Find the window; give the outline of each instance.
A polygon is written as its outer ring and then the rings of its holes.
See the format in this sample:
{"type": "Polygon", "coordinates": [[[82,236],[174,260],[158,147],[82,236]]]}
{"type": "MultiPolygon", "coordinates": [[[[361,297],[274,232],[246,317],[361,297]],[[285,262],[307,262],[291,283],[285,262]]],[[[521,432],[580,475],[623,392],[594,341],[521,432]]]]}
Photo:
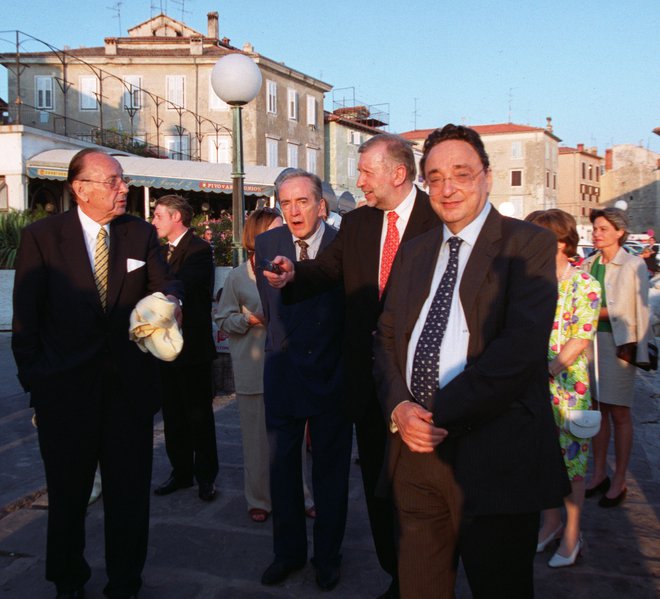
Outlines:
{"type": "Polygon", "coordinates": [[[293,143],[287,143],[287,167],[298,168],[298,145],[293,143]]]}
{"type": "Polygon", "coordinates": [[[278,167],[278,149],[279,143],[277,139],[267,138],[266,141],[266,165],[270,167],[278,167]]]}
{"type": "Polygon", "coordinates": [[[228,111],[230,106],[220,98],[216,94],[211,83],[211,76],[209,73],[209,106],[210,110],[217,111],[228,111]]]}
{"type": "Polygon", "coordinates": [[[208,162],[227,164],[231,164],[231,137],[224,135],[218,136],[212,135],[208,137],[208,162]]]}
{"type": "Polygon", "coordinates": [[[361,142],[361,137],[360,132],[356,131],[350,131],[349,129],[348,134],[348,140],[351,144],[360,146],[361,142]]]}
{"type": "Polygon", "coordinates": [[[81,111],[96,111],[98,108],[98,79],[94,76],[81,76],[79,79],[79,86],[80,108],[81,111]]]}
{"type": "Polygon", "coordinates": [[[53,110],[54,106],[53,101],[53,77],[37,76],[35,79],[35,85],[36,107],[41,110],[53,110]]]}
{"type": "Polygon", "coordinates": [[[511,159],[517,160],[523,158],[522,141],[514,141],[511,145],[511,159]]]}
{"type": "Polygon", "coordinates": [[[188,134],[180,135],[165,136],[165,147],[168,152],[168,158],[178,160],[190,160],[189,147],[190,149],[188,134]]]}
{"type": "Polygon", "coordinates": [[[589,164],[588,167],[588,178],[589,180],[593,180],[593,165],[589,164]]]}
{"type": "Polygon", "coordinates": [[[348,176],[350,178],[356,178],[357,174],[356,165],[356,161],[354,157],[349,157],[347,166],[348,176]]]}
{"type": "Polygon", "coordinates": [[[582,162],[581,165],[581,167],[582,179],[586,179],[586,163],[582,162]]]}
{"type": "Polygon", "coordinates": [[[317,171],[317,156],[318,150],[311,148],[307,148],[307,171],[314,174],[318,174],[317,171]]]}
{"type": "Polygon", "coordinates": [[[550,186],[550,172],[548,171],[546,171],[546,187],[549,188],[550,186]]]}
{"type": "Polygon", "coordinates": [[[267,79],[267,112],[273,114],[277,114],[277,86],[275,82],[267,79]]]}
{"type": "Polygon", "coordinates": [[[316,100],[314,97],[308,94],[307,97],[307,125],[309,126],[316,127],[317,123],[317,119],[316,108],[317,107],[316,100]]]}
{"type": "Polygon", "coordinates": [[[514,187],[518,187],[522,186],[522,171],[520,170],[512,170],[511,173],[511,186],[514,187]]]}
{"type": "Polygon", "coordinates": [[[185,107],[185,77],[181,75],[168,75],[166,78],[167,108],[169,110],[174,110],[174,105],[178,107],[185,107]]]}
{"type": "Polygon", "coordinates": [[[545,145],[545,158],[546,160],[550,160],[551,156],[551,152],[550,145],[546,140],[545,145]]]}
{"type": "Polygon", "coordinates": [[[597,183],[599,181],[600,173],[600,167],[597,165],[596,164],[595,171],[595,179],[597,183]]]}
{"type": "Polygon", "coordinates": [[[287,97],[288,111],[288,116],[289,120],[298,120],[298,93],[293,89],[289,88],[287,97]]]}
{"type": "Polygon", "coordinates": [[[556,190],[557,188],[557,177],[556,173],[553,173],[553,190],[556,190]]]}
{"type": "Polygon", "coordinates": [[[124,76],[124,84],[125,88],[123,106],[124,110],[134,109],[139,110],[142,106],[142,91],[141,93],[142,80],[141,76],[133,75],[124,76]]]}

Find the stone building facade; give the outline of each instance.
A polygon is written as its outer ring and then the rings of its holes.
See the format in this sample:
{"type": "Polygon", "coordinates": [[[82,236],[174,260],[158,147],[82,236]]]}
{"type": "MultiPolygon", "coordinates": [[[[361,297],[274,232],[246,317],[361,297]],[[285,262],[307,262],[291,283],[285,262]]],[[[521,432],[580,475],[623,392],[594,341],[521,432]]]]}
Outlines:
{"type": "Polygon", "coordinates": [[[660,155],[646,148],[629,144],[621,144],[606,150],[605,161],[605,171],[601,179],[602,201],[606,206],[612,206],[621,201],[625,201],[632,231],[636,233],[643,232],[650,228],[656,231],[660,230],[660,155]]]}
{"type": "MultiPolygon", "coordinates": [[[[229,53],[242,52],[254,60],[263,75],[262,89],[256,99],[243,108],[244,161],[248,164],[275,166],[297,166],[324,175],[323,108],[324,93],[331,89],[330,85],[260,54],[248,42],[240,49],[232,46],[229,39],[219,37],[218,13],[208,13],[208,32],[203,34],[166,15],[161,14],[128,30],[128,37],[107,37],[102,47],[73,49],[62,52],[41,52],[19,53],[18,58],[25,69],[8,69],[8,90],[13,121],[83,140],[148,155],[226,163],[231,161],[231,109],[214,94],[209,75],[216,61],[229,53]]],[[[15,64],[16,55],[4,54],[0,62],[6,66],[15,64]]]]}
{"type": "Polygon", "coordinates": [[[601,177],[604,170],[604,159],[598,155],[597,148],[585,148],[583,144],[578,144],[576,148],[564,147],[559,147],[558,198],[557,207],[575,216],[582,243],[591,243],[591,232],[592,228],[589,219],[590,210],[601,206],[603,200],[601,192],[601,177]]]}
{"type": "MultiPolygon", "coordinates": [[[[561,140],[553,134],[550,118],[545,129],[510,123],[470,126],[480,134],[490,159],[493,176],[493,184],[489,199],[496,208],[507,214],[521,219],[532,211],[556,207],[558,194],[558,145],[561,140]]],[[[418,148],[422,148],[424,140],[434,129],[408,131],[402,134],[405,138],[415,142],[418,148]]]]}

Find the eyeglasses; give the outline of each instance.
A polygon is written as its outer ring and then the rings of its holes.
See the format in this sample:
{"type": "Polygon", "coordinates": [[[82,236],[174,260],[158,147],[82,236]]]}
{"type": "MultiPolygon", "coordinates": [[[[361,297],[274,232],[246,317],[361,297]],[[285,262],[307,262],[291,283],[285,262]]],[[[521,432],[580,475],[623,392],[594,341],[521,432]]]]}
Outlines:
{"type": "Polygon", "coordinates": [[[122,183],[126,184],[126,187],[130,185],[132,179],[127,176],[118,177],[114,176],[104,181],[97,180],[83,179],[77,179],[80,181],[86,182],[90,182],[102,184],[109,186],[113,190],[119,189],[122,183]]]}
{"type": "Polygon", "coordinates": [[[430,188],[441,188],[445,185],[446,181],[451,181],[456,188],[468,188],[480,174],[487,170],[483,168],[474,174],[467,171],[458,172],[450,177],[445,177],[439,174],[433,174],[427,182],[430,188]]]}

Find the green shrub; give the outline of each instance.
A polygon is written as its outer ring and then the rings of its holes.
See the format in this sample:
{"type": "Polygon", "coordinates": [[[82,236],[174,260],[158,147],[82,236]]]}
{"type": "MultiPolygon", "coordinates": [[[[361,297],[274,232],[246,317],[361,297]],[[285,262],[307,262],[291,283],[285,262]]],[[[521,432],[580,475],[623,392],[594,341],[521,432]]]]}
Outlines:
{"type": "Polygon", "coordinates": [[[233,266],[232,239],[232,215],[228,212],[222,211],[218,219],[209,219],[205,214],[197,215],[193,219],[192,226],[195,228],[197,236],[202,237],[206,228],[210,228],[213,233],[212,245],[214,253],[215,266],[233,266]]]}
{"type": "Polygon", "coordinates": [[[0,269],[13,269],[22,229],[33,221],[45,216],[45,212],[38,214],[31,213],[30,211],[20,211],[12,210],[5,213],[0,213],[0,269]]]}

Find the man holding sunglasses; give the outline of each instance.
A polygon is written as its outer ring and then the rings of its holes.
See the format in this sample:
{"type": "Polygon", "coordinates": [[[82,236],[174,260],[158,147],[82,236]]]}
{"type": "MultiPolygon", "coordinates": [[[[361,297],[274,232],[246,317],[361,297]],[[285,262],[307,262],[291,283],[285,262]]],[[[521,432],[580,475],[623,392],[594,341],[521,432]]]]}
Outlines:
{"type": "Polygon", "coordinates": [[[16,265],[12,346],[22,386],[29,392],[36,416],[41,454],[45,465],[49,506],[46,567],[46,578],[56,585],[58,599],[81,598],[92,571],[84,557],[86,508],[98,462],[102,472],[106,537],[105,554],[108,583],[103,592],[111,599],[135,597],[141,585],[141,574],[146,557],[149,517],[153,416],[159,405],[160,393],[157,361],[129,339],[129,317],[137,302],[149,294],[160,291],[177,304],[174,315],[180,320],[179,300],[183,298],[182,284],[173,280],[162,257],[155,229],[146,221],[126,214],[128,185],[117,159],[95,149],[85,149],[76,154],[70,163],[67,181],[77,206],[67,212],[40,220],[23,229],[16,265]]]}

